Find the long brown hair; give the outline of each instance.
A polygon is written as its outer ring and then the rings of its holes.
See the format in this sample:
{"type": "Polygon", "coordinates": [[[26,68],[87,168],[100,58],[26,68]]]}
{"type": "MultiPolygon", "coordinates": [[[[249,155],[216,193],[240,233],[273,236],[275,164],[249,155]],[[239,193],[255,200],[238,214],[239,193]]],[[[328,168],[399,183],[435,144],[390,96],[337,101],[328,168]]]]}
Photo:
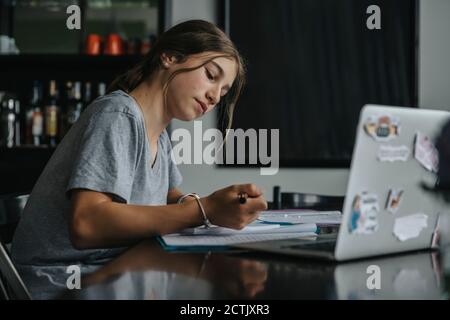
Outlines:
{"type": "Polygon", "coordinates": [[[161,54],[164,53],[175,58],[178,64],[186,61],[190,55],[208,52],[213,52],[218,54],[209,58],[200,65],[190,68],[184,68],[174,71],[170,76],[164,86],[164,95],[171,80],[180,73],[192,71],[201,67],[218,57],[226,57],[234,59],[237,65],[237,75],[232,86],[225,96],[221,98],[220,107],[220,111],[225,112],[228,120],[227,129],[231,127],[235,105],[244,86],[245,82],[245,68],[244,61],[233,43],[225,33],[212,23],[201,20],[191,20],[176,25],[165,32],[159,37],[150,51],[141,62],[127,72],[115,79],[108,88],[108,92],[114,91],[120,89],[128,93],[133,90],[144,81],[148,79],[159,70],[162,68],[161,54]]]}

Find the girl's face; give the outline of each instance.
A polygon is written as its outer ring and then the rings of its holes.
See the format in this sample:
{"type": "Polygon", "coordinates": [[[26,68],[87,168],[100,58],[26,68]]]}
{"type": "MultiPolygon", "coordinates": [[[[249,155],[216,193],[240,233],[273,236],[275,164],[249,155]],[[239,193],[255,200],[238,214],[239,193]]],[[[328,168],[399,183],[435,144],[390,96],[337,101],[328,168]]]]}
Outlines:
{"type": "MultiPolygon", "coordinates": [[[[185,121],[189,121],[200,117],[214,108],[231,87],[236,76],[237,72],[237,65],[234,59],[222,57],[219,57],[212,60],[203,66],[192,71],[182,72],[175,76],[169,84],[167,90],[167,107],[169,112],[174,118],[185,121]]],[[[182,68],[196,67],[209,58],[204,54],[191,56],[183,63],[178,64],[163,59],[163,64],[166,64],[168,74],[182,68]]]]}

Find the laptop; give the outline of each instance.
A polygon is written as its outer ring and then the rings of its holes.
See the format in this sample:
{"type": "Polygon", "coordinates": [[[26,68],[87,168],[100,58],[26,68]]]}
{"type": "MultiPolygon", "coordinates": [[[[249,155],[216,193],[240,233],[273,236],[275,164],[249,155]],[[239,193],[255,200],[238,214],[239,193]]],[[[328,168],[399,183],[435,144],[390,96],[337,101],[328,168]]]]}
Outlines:
{"type": "Polygon", "coordinates": [[[450,118],[450,112],[424,109],[373,105],[366,105],[361,109],[345,199],[342,210],[342,220],[338,233],[306,238],[300,237],[292,239],[247,243],[236,245],[236,247],[274,253],[339,261],[425,249],[436,246],[438,218],[441,212],[445,212],[445,200],[429,191],[424,190],[424,184],[433,187],[437,181],[438,155],[433,143],[443,126],[450,118]]]}

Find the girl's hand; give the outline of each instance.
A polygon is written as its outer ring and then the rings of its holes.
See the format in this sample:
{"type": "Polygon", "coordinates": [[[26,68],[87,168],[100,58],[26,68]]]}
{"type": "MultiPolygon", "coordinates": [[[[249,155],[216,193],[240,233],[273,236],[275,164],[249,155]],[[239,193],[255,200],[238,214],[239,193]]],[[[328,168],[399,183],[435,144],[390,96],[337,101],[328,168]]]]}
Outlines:
{"type": "Polygon", "coordinates": [[[205,209],[208,218],[212,224],[224,227],[236,229],[241,229],[258,218],[260,211],[267,210],[267,203],[262,194],[262,192],[255,184],[243,184],[241,185],[233,185],[223,189],[218,190],[207,197],[201,199],[205,209]],[[238,196],[239,192],[245,192],[248,196],[247,200],[245,204],[240,204],[238,196]]]}

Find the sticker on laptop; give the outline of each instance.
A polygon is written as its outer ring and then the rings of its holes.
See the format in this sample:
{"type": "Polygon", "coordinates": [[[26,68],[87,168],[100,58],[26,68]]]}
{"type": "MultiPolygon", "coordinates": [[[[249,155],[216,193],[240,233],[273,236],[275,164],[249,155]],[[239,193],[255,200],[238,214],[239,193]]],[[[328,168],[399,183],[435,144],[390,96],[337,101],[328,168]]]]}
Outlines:
{"type": "Polygon", "coordinates": [[[397,218],[395,220],[393,229],[393,233],[398,240],[403,242],[404,241],[416,238],[420,235],[421,231],[427,227],[428,216],[422,213],[414,214],[397,218]]]}
{"type": "Polygon", "coordinates": [[[401,202],[404,191],[405,190],[397,189],[390,189],[389,191],[387,200],[386,205],[386,210],[393,214],[395,214],[397,211],[401,202]]]}
{"type": "Polygon", "coordinates": [[[364,129],[367,134],[377,141],[380,142],[388,141],[398,136],[400,132],[400,122],[398,118],[387,115],[378,116],[372,115],[365,121],[364,125],[364,129]]]}
{"type": "Polygon", "coordinates": [[[356,195],[353,201],[352,208],[352,213],[349,222],[349,232],[353,234],[372,234],[378,230],[378,217],[379,208],[378,197],[376,194],[372,194],[365,192],[356,195]]]}
{"type": "Polygon", "coordinates": [[[408,161],[410,154],[410,149],[406,146],[402,145],[402,146],[380,145],[377,155],[377,159],[382,162],[408,161]]]}
{"type": "Polygon", "coordinates": [[[417,161],[424,167],[429,171],[437,173],[439,164],[439,159],[437,150],[429,138],[418,131],[416,134],[414,148],[414,156],[417,161]]]}

